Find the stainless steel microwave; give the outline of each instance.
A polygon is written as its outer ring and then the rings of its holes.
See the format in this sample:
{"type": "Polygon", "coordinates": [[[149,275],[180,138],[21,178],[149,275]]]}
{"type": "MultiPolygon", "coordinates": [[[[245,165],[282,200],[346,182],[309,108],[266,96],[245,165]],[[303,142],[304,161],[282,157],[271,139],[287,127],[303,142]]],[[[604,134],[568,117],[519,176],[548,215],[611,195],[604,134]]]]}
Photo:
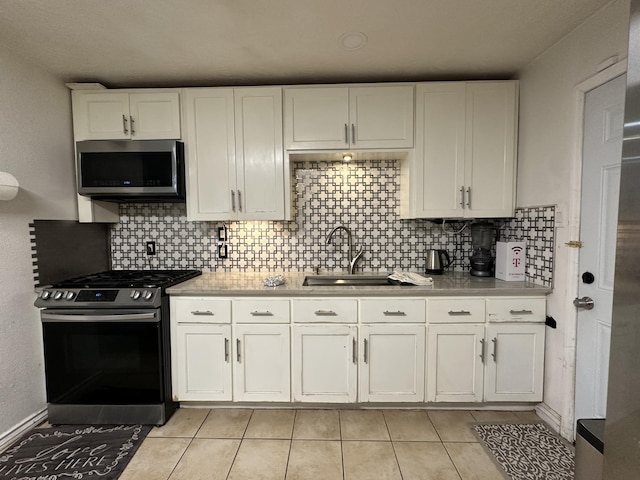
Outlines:
{"type": "Polygon", "coordinates": [[[184,161],[184,143],[172,140],[150,140],[126,141],[94,140],[76,142],[78,193],[95,199],[118,202],[152,202],[185,201],[184,161]]]}

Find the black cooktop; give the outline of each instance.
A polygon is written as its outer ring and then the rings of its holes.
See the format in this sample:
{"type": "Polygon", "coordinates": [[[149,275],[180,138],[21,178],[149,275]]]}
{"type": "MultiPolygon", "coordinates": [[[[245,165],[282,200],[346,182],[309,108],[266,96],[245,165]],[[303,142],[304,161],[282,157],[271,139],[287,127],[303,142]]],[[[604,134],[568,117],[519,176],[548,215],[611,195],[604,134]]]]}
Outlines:
{"type": "Polygon", "coordinates": [[[201,271],[197,270],[110,270],[82,276],[61,281],[53,286],[55,288],[125,288],[129,287],[138,288],[146,287],[147,288],[157,287],[166,288],[194,277],[201,275],[201,271]]]}

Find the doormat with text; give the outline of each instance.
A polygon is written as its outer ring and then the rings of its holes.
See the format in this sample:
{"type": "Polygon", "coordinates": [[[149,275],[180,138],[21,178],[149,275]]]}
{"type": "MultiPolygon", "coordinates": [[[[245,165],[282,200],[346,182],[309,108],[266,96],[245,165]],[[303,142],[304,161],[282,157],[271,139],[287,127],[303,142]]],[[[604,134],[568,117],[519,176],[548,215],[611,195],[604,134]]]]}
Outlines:
{"type": "Polygon", "coordinates": [[[29,432],[0,455],[0,480],[44,480],[91,479],[114,480],[118,478],[150,430],[151,426],[133,425],[120,425],[118,426],[65,426],[34,429],[29,432]]]}
{"type": "Polygon", "coordinates": [[[512,480],[573,480],[575,467],[574,454],[572,450],[565,442],[552,432],[542,422],[533,424],[478,424],[473,427],[480,438],[495,458],[497,462],[512,480]]]}

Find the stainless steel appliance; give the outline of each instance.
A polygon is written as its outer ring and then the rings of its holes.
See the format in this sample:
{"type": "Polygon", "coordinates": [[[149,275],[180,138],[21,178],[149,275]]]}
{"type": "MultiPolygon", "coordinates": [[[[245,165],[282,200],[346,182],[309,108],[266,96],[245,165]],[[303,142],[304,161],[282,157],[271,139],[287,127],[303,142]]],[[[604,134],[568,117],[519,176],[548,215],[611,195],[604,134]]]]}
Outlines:
{"type": "Polygon", "coordinates": [[[426,264],[425,273],[438,275],[443,274],[444,269],[450,266],[452,262],[449,255],[447,251],[443,250],[431,249],[427,250],[426,259],[426,264]]]}
{"type": "Polygon", "coordinates": [[[494,275],[494,258],[492,254],[492,246],[498,238],[498,231],[492,223],[488,222],[472,223],[470,227],[472,240],[472,254],[470,257],[470,272],[471,276],[490,277],[494,275]]]}
{"type": "Polygon", "coordinates": [[[640,0],[631,0],[627,84],[625,107],[618,220],[609,371],[609,376],[604,444],[604,480],[625,480],[638,478],[640,470],[640,273],[640,190],[637,185],[640,180],[640,0]]]}
{"type": "Polygon", "coordinates": [[[120,202],[145,201],[185,201],[184,148],[181,142],[168,140],[120,141],[97,140],[76,142],[78,194],[101,200],[120,202]]]}
{"type": "Polygon", "coordinates": [[[35,303],[36,307],[43,307],[41,314],[43,333],[46,387],[49,422],[53,424],[164,424],[177,407],[171,392],[169,301],[165,288],[201,274],[196,270],[113,270],[66,280],[42,290],[35,303]]]}

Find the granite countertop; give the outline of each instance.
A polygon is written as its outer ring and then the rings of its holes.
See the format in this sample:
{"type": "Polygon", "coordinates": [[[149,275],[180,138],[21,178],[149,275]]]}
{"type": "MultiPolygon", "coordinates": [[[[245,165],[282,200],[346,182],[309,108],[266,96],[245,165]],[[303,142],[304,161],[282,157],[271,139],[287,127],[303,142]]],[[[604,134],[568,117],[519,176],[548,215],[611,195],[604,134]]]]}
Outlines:
{"type": "MultiPolygon", "coordinates": [[[[498,280],[492,277],[474,277],[464,272],[456,272],[433,276],[433,286],[402,286],[398,285],[378,286],[302,286],[305,276],[315,274],[310,272],[204,272],[200,276],[168,288],[167,292],[171,295],[180,296],[278,296],[290,297],[347,296],[476,296],[544,296],[551,292],[551,288],[527,282],[509,282],[498,280]],[[266,287],[263,283],[265,277],[279,273],[285,277],[286,284],[275,287],[266,287]]],[[[382,273],[364,273],[360,275],[375,275],[386,276],[382,273]]],[[[341,273],[327,273],[328,276],[341,273]]]]}

